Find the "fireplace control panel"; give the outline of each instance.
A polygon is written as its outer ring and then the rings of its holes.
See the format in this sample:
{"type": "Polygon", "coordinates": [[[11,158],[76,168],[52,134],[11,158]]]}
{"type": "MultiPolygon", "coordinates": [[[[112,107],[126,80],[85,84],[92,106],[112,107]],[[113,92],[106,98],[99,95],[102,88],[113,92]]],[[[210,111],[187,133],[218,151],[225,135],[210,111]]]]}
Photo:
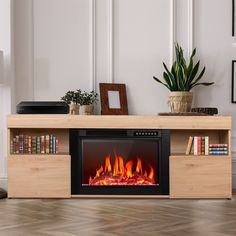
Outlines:
{"type": "Polygon", "coordinates": [[[154,137],[160,137],[160,132],[158,131],[134,131],[134,136],[151,137],[149,136],[154,137]]]}

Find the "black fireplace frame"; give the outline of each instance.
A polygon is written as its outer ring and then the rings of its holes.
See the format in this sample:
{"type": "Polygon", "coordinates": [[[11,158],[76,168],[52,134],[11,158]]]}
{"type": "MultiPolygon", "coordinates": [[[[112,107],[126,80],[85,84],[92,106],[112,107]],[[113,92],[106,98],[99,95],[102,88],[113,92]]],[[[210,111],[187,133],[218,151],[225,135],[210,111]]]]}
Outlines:
{"type": "Polygon", "coordinates": [[[70,144],[71,166],[71,194],[74,195],[169,195],[169,167],[170,145],[170,131],[166,129],[70,129],[70,144]],[[107,138],[116,140],[117,139],[128,140],[132,139],[145,140],[156,140],[158,143],[158,152],[159,184],[158,186],[90,186],[82,186],[82,140],[91,138],[94,139],[107,139],[107,138]]]}

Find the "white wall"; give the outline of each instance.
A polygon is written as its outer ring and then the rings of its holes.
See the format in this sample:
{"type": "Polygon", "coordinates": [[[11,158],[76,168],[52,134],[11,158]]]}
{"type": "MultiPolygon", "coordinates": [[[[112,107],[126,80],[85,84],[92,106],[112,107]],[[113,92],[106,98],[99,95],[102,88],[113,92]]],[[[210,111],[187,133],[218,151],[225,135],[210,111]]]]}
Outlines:
{"type": "MultiPolygon", "coordinates": [[[[193,46],[198,48],[198,56],[207,68],[205,80],[214,81],[216,85],[209,87],[200,87],[194,91],[194,106],[214,106],[219,108],[219,113],[235,116],[234,106],[231,102],[231,60],[235,58],[235,50],[232,46],[231,29],[231,1],[213,0],[19,0],[15,1],[14,13],[15,19],[15,42],[16,86],[16,103],[24,99],[57,100],[69,89],[98,89],[99,82],[125,83],[127,86],[129,114],[154,114],[169,110],[166,103],[168,91],[152,79],[153,75],[161,77],[163,71],[162,62],[170,63],[172,52],[171,41],[178,41],[185,49],[185,53],[191,51],[193,46]],[[171,28],[173,18],[175,28],[171,28]],[[174,4],[174,11],[170,10],[174,4]]],[[[236,178],[236,133],[234,128],[233,132],[234,178],[236,178]]],[[[236,180],[233,184],[236,188],[236,180]]]]}
{"type": "Polygon", "coordinates": [[[11,95],[14,99],[14,95],[10,92],[14,89],[13,71],[14,72],[12,57],[13,59],[12,44],[12,38],[11,23],[12,25],[11,16],[11,0],[0,0],[0,48],[4,53],[4,80],[2,84],[0,84],[0,186],[6,188],[7,172],[6,168],[7,162],[7,125],[6,118],[7,120],[7,115],[11,113],[11,95]]]}

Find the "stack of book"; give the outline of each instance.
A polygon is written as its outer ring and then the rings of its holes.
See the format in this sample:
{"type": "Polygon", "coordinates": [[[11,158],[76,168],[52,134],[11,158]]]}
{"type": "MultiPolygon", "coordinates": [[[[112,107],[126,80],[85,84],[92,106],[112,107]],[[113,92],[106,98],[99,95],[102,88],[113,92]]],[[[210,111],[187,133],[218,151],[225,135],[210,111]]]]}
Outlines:
{"type": "Polygon", "coordinates": [[[209,136],[190,136],[188,142],[188,144],[186,150],[186,155],[188,155],[192,153],[192,150],[194,155],[209,155],[209,136]]]}
{"type": "Polygon", "coordinates": [[[228,155],[228,144],[209,144],[209,136],[190,136],[188,140],[188,142],[186,150],[186,155],[188,155],[192,153],[195,155],[228,155]]]}
{"type": "Polygon", "coordinates": [[[10,150],[11,154],[54,154],[58,153],[58,140],[54,135],[50,134],[38,136],[34,136],[19,134],[21,135],[17,135],[11,140],[10,145],[10,150]]]}
{"type": "Polygon", "coordinates": [[[228,145],[226,144],[210,144],[209,147],[209,154],[212,155],[227,155],[228,153],[228,145]]]}

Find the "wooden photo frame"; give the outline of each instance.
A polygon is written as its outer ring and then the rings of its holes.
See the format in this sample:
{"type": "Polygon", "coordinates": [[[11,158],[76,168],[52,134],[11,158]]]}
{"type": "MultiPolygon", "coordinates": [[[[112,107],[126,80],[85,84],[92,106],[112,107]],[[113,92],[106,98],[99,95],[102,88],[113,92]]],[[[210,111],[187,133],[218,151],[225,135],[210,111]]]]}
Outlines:
{"type": "Polygon", "coordinates": [[[236,80],[235,82],[236,78],[236,60],[233,60],[232,63],[232,84],[231,97],[231,101],[232,103],[236,103],[236,80]]]}
{"type": "Polygon", "coordinates": [[[101,110],[101,114],[104,115],[128,115],[128,108],[127,101],[126,88],[125,84],[102,83],[101,83],[99,84],[100,92],[101,110]]]}

